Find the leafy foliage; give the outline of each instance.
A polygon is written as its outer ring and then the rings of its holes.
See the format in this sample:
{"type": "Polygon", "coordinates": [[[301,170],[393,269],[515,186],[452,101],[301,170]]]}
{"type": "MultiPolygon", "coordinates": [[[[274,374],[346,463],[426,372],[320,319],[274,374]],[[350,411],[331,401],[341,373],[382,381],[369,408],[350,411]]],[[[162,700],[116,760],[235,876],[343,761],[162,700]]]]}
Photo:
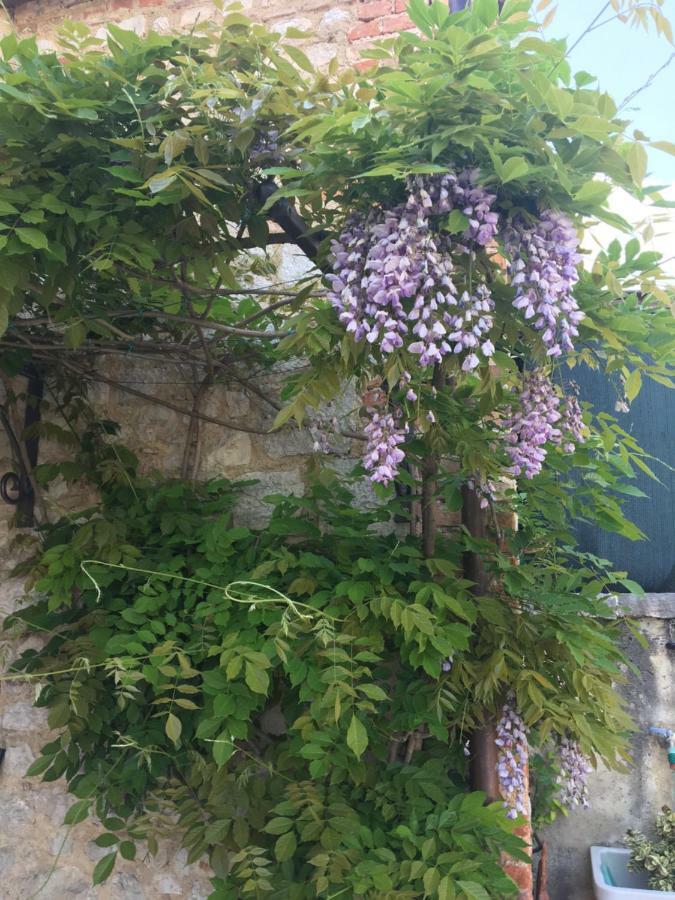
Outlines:
{"type": "MultiPolygon", "coordinates": [[[[540,790],[549,806],[554,776],[545,758],[552,741],[569,740],[585,755],[621,770],[631,725],[613,685],[623,678],[616,623],[602,596],[614,585],[637,587],[607,562],[576,550],[573,529],[580,518],[636,540],[642,535],[620,510],[636,468],[655,476],[649,458],[617,420],[585,406],[575,428],[585,439],[570,450],[549,439],[541,471],[525,481],[504,480],[510,464],[499,429],[519,407],[523,372],[538,368],[563,389],[576,366],[600,367],[621,377],[621,405],[633,402],[645,377],[670,385],[674,333],[668,295],[654,254],[642,252],[637,239],[614,243],[567,281],[583,317],[572,351],[551,360],[540,332],[514,307],[513,252],[494,221],[484,243],[457,249],[476,228],[461,209],[427,216],[434,252],[451,254],[457,288],[488,291],[492,350],[466,368],[450,352],[433,367],[406,349],[353,340],[316,284],[279,293],[251,288],[246,266],[277,240],[295,241],[324,272],[333,268],[330,245],[360,215],[380,226],[392,210],[404,210],[410,188],[451,172],[470,172],[502,224],[538,222],[546,209],[564,216],[566,234],[599,220],[629,230],[606,204],[613,186],[663,206],[659,193],[645,184],[647,138],[627,130],[611,98],[594,89],[587,73],[571,74],[563,45],[537,37],[524,0],[479,0],[462,13],[412,0],[409,12],[418,29],[368,51],[381,65],[373,72],[316,74],[298,48],[231,12],[220,31],[141,39],[112,27],[106,50],[81,26],[69,26],[60,57],[11,36],[2,40],[0,127],[10,138],[0,147],[1,303],[7,314],[2,367],[16,373],[28,359],[78,374],[64,351],[171,347],[213,377],[231,364],[292,363],[275,427],[302,420],[351,384],[375,391],[391,445],[405,450],[393,487],[376,486],[377,507],[365,511],[329,465],[317,458],[306,498],[272,496],[272,519],[257,531],[233,523],[238,488],[228,483],[149,482],[136,477],[134,457],[108,440],[112,426],[89,419],[75,459],[42,467],[37,477],[74,479],[84,464],[100,491],[100,505],[45,527],[31,579],[38,598],[8,621],[47,637],[43,649],[27,651],[15,667],[43,684],[38,701],[59,733],[30,770],[50,782],[64,776],[76,800],[66,819],[73,825],[95,812],[105,827],[97,843],[111,849],[95,867],[97,884],[143,840],[154,851],[159,834],[177,828],[192,861],[207,854],[216,873],[214,897],[369,897],[505,898],[516,890],[499,868],[500,853],[523,856],[503,806],[468,790],[464,743],[512,698],[533,748],[542,750],[540,790]],[[462,527],[441,527],[437,510],[464,515],[462,527]],[[466,519],[472,497],[481,499],[480,521],[466,519]]],[[[65,409],[83,413],[71,383],[65,409]]]]}
{"type": "Polygon", "coordinates": [[[631,851],[630,870],[647,872],[649,876],[649,885],[652,890],[668,892],[675,890],[675,815],[669,807],[665,806],[657,817],[655,826],[656,836],[655,840],[649,840],[644,834],[631,830],[627,831],[626,842],[631,851]]]}
{"type": "Polygon", "coordinates": [[[460,727],[461,706],[452,711],[438,703],[442,662],[449,655],[469,654],[476,611],[462,580],[422,557],[413,540],[374,534],[369,526],[389,518],[384,509],[370,514],[353,509],[350,496],[336,484],[318,485],[307,499],[273,498],[274,512],[268,528],[258,533],[230,523],[237,488],[217,481],[194,490],[177,481],[161,485],[138,481],[107,490],[102,509],[51,527],[36,572],[36,589],[47,596],[8,620],[50,635],[43,650],[26,652],[17,667],[42,675],[38,705],[49,708],[49,725],[63,730],[30,769],[48,782],[65,775],[76,801],[65,818],[73,825],[95,811],[107,829],[97,843],[115,848],[94,873],[99,881],[112,870],[115,851],[129,858],[135,840],[146,838],[152,848],[170,809],[192,860],[208,852],[218,877],[215,897],[238,897],[260,890],[291,897],[326,896],[339,887],[365,897],[382,890],[445,896],[505,896],[512,890],[497,864],[497,849],[520,853],[500,803],[483,807],[483,794],[465,794],[463,756],[449,744],[449,725],[460,727]],[[407,750],[417,728],[425,735],[415,759],[407,750]]]}

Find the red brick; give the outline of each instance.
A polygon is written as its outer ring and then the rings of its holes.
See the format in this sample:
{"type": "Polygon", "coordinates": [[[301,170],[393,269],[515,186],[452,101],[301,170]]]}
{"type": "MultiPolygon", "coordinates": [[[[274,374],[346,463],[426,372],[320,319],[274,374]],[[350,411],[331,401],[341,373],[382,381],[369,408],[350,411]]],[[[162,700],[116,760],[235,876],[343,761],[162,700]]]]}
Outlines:
{"type": "Polygon", "coordinates": [[[159,6],[162,4],[162,0],[140,0],[140,7],[148,7],[159,6]]]}
{"type": "Polygon", "coordinates": [[[373,68],[377,66],[378,62],[376,60],[368,59],[363,59],[355,62],[355,68],[359,71],[363,72],[373,68]]]}
{"type": "Polygon", "coordinates": [[[503,870],[516,884],[521,892],[525,892],[525,897],[529,891],[529,896],[532,897],[533,877],[532,868],[522,863],[509,860],[503,864],[503,870]]]}
{"type": "Polygon", "coordinates": [[[375,37],[381,33],[379,21],[375,21],[363,22],[356,25],[348,32],[348,40],[351,42],[370,37],[375,37]]]}
{"type": "Polygon", "coordinates": [[[394,11],[397,13],[401,13],[407,10],[409,0],[395,0],[395,7],[394,11]]]}
{"type": "Polygon", "coordinates": [[[370,20],[385,16],[392,12],[392,0],[372,0],[372,2],[361,3],[358,7],[358,18],[364,20],[370,20]]]}
{"type": "Polygon", "coordinates": [[[401,14],[385,16],[385,17],[381,19],[382,33],[385,34],[399,32],[414,27],[410,19],[406,13],[401,13],[401,14]]]}
{"type": "Polygon", "coordinates": [[[132,9],[134,6],[134,0],[112,0],[111,5],[112,10],[127,9],[132,9]]]}

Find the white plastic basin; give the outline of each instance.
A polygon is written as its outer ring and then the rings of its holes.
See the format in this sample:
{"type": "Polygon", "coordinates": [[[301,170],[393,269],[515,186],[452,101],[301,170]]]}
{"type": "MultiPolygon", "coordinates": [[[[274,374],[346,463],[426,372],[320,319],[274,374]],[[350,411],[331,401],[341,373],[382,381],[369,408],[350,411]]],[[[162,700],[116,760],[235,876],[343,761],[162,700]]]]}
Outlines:
{"type": "Polygon", "coordinates": [[[648,886],[648,876],[644,873],[635,873],[628,870],[627,866],[630,856],[630,850],[622,848],[611,848],[599,846],[592,846],[591,855],[594,889],[596,900],[675,900],[675,892],[651,890],[648,886]],[[603,869],[607,871],[613,884],[608,884],[603,869]]]}

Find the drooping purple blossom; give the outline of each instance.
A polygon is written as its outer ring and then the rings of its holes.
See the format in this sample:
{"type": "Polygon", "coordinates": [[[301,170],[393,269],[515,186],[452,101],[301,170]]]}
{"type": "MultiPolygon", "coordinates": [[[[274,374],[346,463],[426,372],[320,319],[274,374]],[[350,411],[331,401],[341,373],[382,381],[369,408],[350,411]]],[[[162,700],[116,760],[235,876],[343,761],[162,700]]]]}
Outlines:
{"type": "Polygon", "coordinates": [[[369,474],[371,481],[386,485],[396,478],[400,464],[406,456],[399,445],[404,442],[407,426],[399,424],[392,413],[370,410],[371,419],[364,429],[367,443],[363,461],[364,467],[369,474]]]}
{"type": "Polygon", "coordinates": [[[406,203],[366,218],[350,217],[340,237],[332,243],[333,272],[328,278],[331,288],[329,297],[343,325],[356,341],[366,340],[386,355],[404,348],[418,356],[422,367],[439,363],[446,355],[465,353],[462,369],[469,372],[479,365],[482,357],[489,358],[495,350],[488,336],[493,324],[493,302],[484,284],[457,297],[452,256],[456,252],[465,252],[469,249],[436,229],[432,219],[456,208],[461,209],[469,223],[462,239],[482,246],[494,239],[499,219],[491,209],[495,196],[476,183],[477,170],[469,170],[459,174],[411,178],[408,183],[409,195],[406,203]]]}
{"type": "Polygon", "coordinates": [[[491,357],[495,350],[491,340],[487,337],[493,326],[494,303],[486,286],[481,284],[476,287],[472,296],[465,290],[458,300],[457,311],[454,315],[446,315],[446,321],[451,330],[447,338],[454,343],[453,352],[457,354],[468,351],[461,368],[465,371],[471,371],[479,365],[480,360],[477,354],[478,349],[486,359],[491,357]]]}
{"type": "Polygon", "coordinates": [[[571,292],[578,279],[577,268],[581,260],[578,250],[579,241],[572,222],[561,213],[546,209],[534,226],[519,222],[512,223],[505,236],[506,249],[511,258],[512,284],[517,288],[513,306],[522,311],[526,320],[532,320],[533,327],[542,333],[542,339],[549,356],[555,357],[574,349],[573,340],[578,334],[578,325],[584,316],[571,292]]]}
{"type": "Polygon", "coordinates": [[[493,503],[497,501],[497,495],[498,487],[494,480],[487,478],[472,478],[467,479],[467,486],[476,493],[479,499],[479,504],[481,509],[486,509],[493,503]]]}
{"type": "MultiPolygon", "coordinates": [[[[418,176],[410,180],[411,201],[420,205],[432,215],[441,215],[457,210],[463,213],[469,222],[462,236],[465,242],[486,246],[494,240],[497,235],[499,216],[492,208],[497,196],[478,183],[479,169],[466,169],[457,174],[452,172],[429,176],[418,176]]],[[[461,245],[462,250],[466,252],[471,248],[461,245]]]]}
{"type": "Polygon", "coordinates": [[[519,407],[508,417],[504,424],[505,429],[506,451],[512,462],[509,472],[514,475],[524,474],[526,478],[531,479],[540,472],[546,456],[545,444],[549,442],[559,443],[562,435],[557,425],[561,417],[559,409],[560,398],[549,378],[540,370],[535,370],[526,376],[521,394],[519,407]]]}
{"type": "Polygon", "coordinates": [[[578,398],[578,386],[573,383],[569,387],[570,392],[566,395],[561,404],[560,409],[561,414],[560,427],[564,437],[563,449],[569,453],[574,452],[575,444],[583,443],[585,438],[581,407],[578,398]]]}
{"type": "Polygon", "coordinates": [[[519,406],[515,411],[511,411],[504,422],[504,438],[507,444],[506,451],[512,462],[508,473],[517,476],[524,474],[529,480],[541,471],[547,452],[545,446],[548,442],[557,445],[562,443],[566,452],[573,452],[576,443],[581,443],[584,439],[580,407],[575,393],[563,398],[547,375],[541,370],[534,370],[526,375],[519,400],[519,406]]]}
{"type": "Polygon", "coordinates": [[[504,804],[509,810],[507,814],[509,818],[516,818],[518,814],[525,816],[529,816],[529,802],[527,778],[528,751],[527,728],[511,702],[506,702],[502,708],[502,713],[497,725],[495,743],[498,749],[497,773],[504,804]]]}
{"type": "Polygon", "coordinates": [[[582,753],[577,742],[564,737],[560,742],[558,749],[560,772],[557,779],[559,785],[558,800],[567,810],[579,806],[589,808],[588,777],[592,770],[589,758],[582,753]]]}

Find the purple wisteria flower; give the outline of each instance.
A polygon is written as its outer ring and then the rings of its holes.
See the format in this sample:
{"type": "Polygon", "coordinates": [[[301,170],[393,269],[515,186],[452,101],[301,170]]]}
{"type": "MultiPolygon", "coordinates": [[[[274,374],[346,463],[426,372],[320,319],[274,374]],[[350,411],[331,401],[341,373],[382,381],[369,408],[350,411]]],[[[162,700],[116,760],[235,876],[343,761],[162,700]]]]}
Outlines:
{"type": "Polygon", "coordinates": [[[589,758],[581,752],[578,743],[567,738],[562,738],[558,748],[560,771],[557,780],[559,786],[558,800],[567,810],[579,806],[583,808],[589,808],[588,777],[592,770],[589,758]]]}
{"type": "Polygon", "coordinates": [[[497,773],[505,807],[509,809],[508,818],[516,818],[518,814],[525,816],[529,816],[529,800],[526,774],[528,761],[528,751],[527,728],[522,719],[510,701],[503,705],[501,717],[497,725],[495,742],[498,748],[497,773]]]}
{"type": "Polygon", "coordinates": [[[366,340],[386,355],[403,348],[418,356],[422,367],[436,364],[449,354],[466,354],[461,368],[470,372],[495,352],[488,335],[493,325],[493,302],[486,286],[481,284],[457,297],[453,252],[466,252],[468,248],[434,229],[432,219],[458,207],[467,217],[469,224],[462,239],[482,246],[492,241],[497,231],[498,215],[491,209],[496,197],[476,183],[477,170],[468,170],[459,174],[413,178],[408,182],[409,196],[406,203],[367,218],[350,217],[340,237],[332,243],[333,272],[328,278],[330,289],[329,297],[347,331],[358,341],[366,340]]]}
{"type": "Polygon", "coordinates": [[[512,283],[517,288],[514,304],[541,334],[548,356],[554,357],[573,350],[573,340],[578,334],[578,325],[584,316],[571,292],[578,279],[578,266],[581,260],[578,250],[579,241],[572,222],[561,213],[546,209],[534,225],[526,225],[520,222],[512,223],[505,236],[506,249],[511,258],[512,283]]]}
{"type": "Polygon", "coordinates": [[[570,453],[574,452],[575,444],[583,443],[585,439],[581,407],[578,400],[578,386],[573,383],[569,386],[570,392],[563,400],[560,409],[561,415],[560,428],[564,436],[563,448],[566,452],[570,453]]]}
{"type": "MultiPolygon", "coordinates": [[[[474,242],[481,246],[486,246],[494,240],[498,231],[499,215],[492,209],[497,197],[478,183],[479,169],[466,169],[458,174],[452,172],[424,177],[418,176],[410,180],[411,201],[420,205],[432,215],[442,215],[457,209],[468,218],[468,225],[462,236],[466,242],[474,242]]],[[[470,247],[460,246],[463,251],[468,252],[470,247]]]]}
{"type": "Polygon", "coordinates": [[[545,446],[548,442],[557,445],[562,443],[566,452],[573,452],[576,443],[584,440],[581,412],[576,395],[561,398],[550,378],[541,370],[534,370],[525,376],[518,409],[509,413],[503,424],[505,440],[507,444],[506,451],[513,463],[507,472],[516,476],[524,474],[529,480],[540,472],[547,454],[545,446]]]}
{"type": "Polygon", "coordinates": [[[406,456],[399,446],[404,441],[407,430],[407,425],[400,425],[392,413],[369,410],[371,419],[364,429],[367,442],[364,457],[364,467],[369,474],[371,481],[386,485],[396,478],[400,464],[406,456]]]}

